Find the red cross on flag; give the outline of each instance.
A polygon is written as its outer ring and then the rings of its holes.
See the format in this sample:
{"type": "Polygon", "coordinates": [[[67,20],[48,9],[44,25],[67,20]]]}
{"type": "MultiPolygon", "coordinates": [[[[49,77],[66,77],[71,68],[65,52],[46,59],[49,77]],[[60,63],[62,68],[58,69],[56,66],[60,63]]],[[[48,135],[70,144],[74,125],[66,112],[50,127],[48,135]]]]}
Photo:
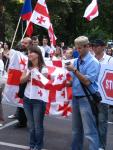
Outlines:
{"type": "MultiPolygon", "coordinates": [[[[26,96],[34,100],[37,99],[47,102],[46,113],[48,114],[57,115],[68,116],[71,112],[71,111],[72,89],[67,88],[65,82],[66,84],[66,80],[70,80],[70,77],[68,71],[66,71],[63,67],[65,63],[66,62],[61,62],[62,64],[62,68],[61,66],[57,67],[55,67],[53,62],[50,60],[45,60],[45,61],[48,66],[47,66],[43,68],[41,73],[39,72],[37,68],[30,70],[31,72],[31,79],[28,83],[24,93],[26,96]]],[[[28,58],[20,52],[11,50],[12,55],[9,66],[7,83],[6,83],[3,95],[3,102],[7,104],[22,107],[23,105],[23,100],[19,98],[18,93],[19,89],[20,79],[21,76],[23,71],[27,69],[28,58]]]]}
{"type": "MultiPolygon", "coordinates": [[[[52,86],[50,81],[37,70],[39,69],[34,68],[34,70],[33,68],[31,72],[32,82],[31,80],[32,84],[30,92],[30,98],[33,99],[37,99],[38,96],[38,99],[42,100],[46,102],[48,102],[49,94],[49,89],[51,89],[51,85],[52,86]]],[[[26,91],[25,95],[27,93],[26,91]]]]}
{"type": "Polygon", "coordinates": [[[98,8],[97,0],[92,0],[92,2],[90,3],[86,9],[83,17],[84,17],[88,20],[90,21],[99,15],[98,8]]]}
{"type": "Polygon", "coordinates": [[[38,25],[47,29],[49,29],[50,25],[51,25],[50,20],[50,19],[47,7],[45,1],[46,0],[38,0],[33,12],[31,18],[30,17],[30,22],[34,22],[33,23],[38,25]]]}
{"type": "Polygon", "coordinates": [[[10,61],[8,71],[8,77],[7,82],[5,86],[3,97],[3,101],[7,104],[17,105],[21,107],[23,106],[22,101],[18,96],[17,94],[19,90],[20,78],[22,74],[23,71],[27,69],[28,60],[27,56],[23,55],[21,52],[13,50],[10,50],[10,56],[11,54],[10,61]]]}

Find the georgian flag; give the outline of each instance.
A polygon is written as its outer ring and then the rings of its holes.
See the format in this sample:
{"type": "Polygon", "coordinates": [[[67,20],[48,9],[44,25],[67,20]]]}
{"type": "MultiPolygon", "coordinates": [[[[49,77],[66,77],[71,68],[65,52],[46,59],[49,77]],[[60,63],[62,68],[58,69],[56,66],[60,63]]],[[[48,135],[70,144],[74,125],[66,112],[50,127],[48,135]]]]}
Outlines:
{"type": "Polygon", "coordinates": [[[3,102],[11,105],[16,105],[21,107],[23,106],[23,102],[22,99],[19,98],[18,95],[20,80],[21,74],[22,76],[23,71],[27,69],[28,60],[27,56],[23,55],[21,52],[13,50],[10,50],[10,62],[8,70],[8,77],[7,82],[5,86],[5,88],[3,94],[3,102]]]}
{"type": "Polygon", "coordinates": [[[53,27],[52,24],[51,24],[48,30],[48,34],[50,39],[51,46],[57,45],[56,44],[56,39],[57,39],[54,33],[53,27]]]}
{"type": "Polygon", "coordinates": [[[30,17],[30,22],[34,23],[35,24],[45,28],[48,29],[48,33],[50,40],[51,46],[57,45],[56,44],[56,36],[55,36],[52,24],[50,18],[47,6],[45,2],[45,0],[38,0],[33,12],[31,18],[30,17]]]}
{"type": "Polygon", "coordinates": [[[86,9],[83,17],[87,19],[89,21],[90,21],[99,15],[98,8],[97,0],[92,0],[92,1],[88,6],[86,9]]]}
{"type": "MultiPolygon", "coordinates": [[[[69,78],[68,74],[64,68],[60,66],[58,67],[56,67],[52,64],[54,64],[51,60],[45,61],[48,66],[47,67],[47,77],[46,77],[40,73],[37,69],[33,69],[31,72],[32,75],[30,96],[34,99],[38,99],[37,98],[46,102],[47,102],[46,113],[47,114],[57,115],[64,116],[68,116],[71,112],[71,107],[72,93],[72,89],[65,86],[65,81],[70,79],[69,78]]],[[[10,61],[8,73],[8,77],[7,81],[3,95],[3,102],[7,104],[16,106],[23,107],[23,100],[18,97],[19,86],[20,82],[20,78],[23,72],[23,71],[27,69],[28,58],[20,52],[16,51],[13,51],[12,54],[10,61]]],[[[62,62],[61,62],[62,64],[64,63],[62,62]]]]}
{"type": "Polygon", "coordinates": [[[30,95],[30,99],[37,99],[47,102],[49,102],[49,93],[51,89],[52,91],[52,83],[43,75],[37,70],[39,69],[34,68],[36,69],[31,70],[31,88],[30,95]]]}
{"type": "Polygon", "coordinates": [[[38,25],[47,29],[49,29],[50,25],[51,25],[50,20],[49,14],[47,8],[45,1],[46,0],[38,0],[33,12],[31,18],[30,17],[30,22],[34,22],[33,23],[38,25]]]}

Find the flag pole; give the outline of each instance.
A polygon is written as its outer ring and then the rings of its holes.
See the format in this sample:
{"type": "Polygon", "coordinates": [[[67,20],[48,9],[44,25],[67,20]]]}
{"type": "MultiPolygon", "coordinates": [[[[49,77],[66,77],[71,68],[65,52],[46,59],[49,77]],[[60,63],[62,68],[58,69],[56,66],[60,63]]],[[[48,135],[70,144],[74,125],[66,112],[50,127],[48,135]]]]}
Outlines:
{"type": "Polygon", "coordinates": [[[23,20],[21,20],[21,31],[22,29],[21,33],[22,32],[21,36],[23,36],[23,28],[24,30],[23,20]]]}
{"type": "Polygon", "coordinates": [[[13,38],[10,49],[12,49],[16,36],[19,26],[20,25],[21,17],[20,17],[18,21],[17,25],[13,38]]]}
{"type": "Polygon", "coordinates": [[[23,34],[21,41],[22,41],[25,35],[27,30],[30,23],[30,21],[28,21],[27,25],[23,34]]]}

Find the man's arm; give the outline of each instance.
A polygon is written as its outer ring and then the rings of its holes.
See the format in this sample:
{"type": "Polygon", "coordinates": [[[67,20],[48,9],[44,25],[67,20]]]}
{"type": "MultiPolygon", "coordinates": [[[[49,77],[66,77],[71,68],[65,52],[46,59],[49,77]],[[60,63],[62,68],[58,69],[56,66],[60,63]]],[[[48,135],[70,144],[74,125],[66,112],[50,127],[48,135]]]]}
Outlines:
{"type": "Polygon", "coordinates": [[[91,84],[89,83],[91,83],[89,79],[87,79],[85,75],[81,74],[77,69],[78,68],[75,68],[71,63],[70,65],[66,65],[67,70],[72,71],[83,84],[87,86],[91,84]]]}

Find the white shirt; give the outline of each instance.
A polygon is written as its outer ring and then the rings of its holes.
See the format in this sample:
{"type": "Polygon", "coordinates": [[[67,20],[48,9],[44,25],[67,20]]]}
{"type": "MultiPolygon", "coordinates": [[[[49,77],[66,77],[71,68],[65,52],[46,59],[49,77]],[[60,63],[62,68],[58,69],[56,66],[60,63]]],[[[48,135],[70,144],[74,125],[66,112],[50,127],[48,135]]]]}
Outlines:
{"type": "Polygon", "coordinates": [[[1,58],[0,61],[0,86],[1,84],[2,79],[3,80],[4,67],[4,64],[1,58]]]}
{"type": "Polygon", "coordinates": [[[0,71],[4,71],[4,64],[1,58],[0,60],[0,71]]]}
{"type": "Polygon", "coordinates": [[[50,50],[51,50],[50,46],[46,45],[41,46],[44,48],[45,52],[46,53],[50,54],[50,50]]]}
{"type": "MultiPolygon", "coordinates": [[[[30,80],[28,83],[27,81],[27,86],[26,86],[24,94],[25,96],[26,97],[30,99],[31,99],[31,94],[32,86],[32,82],[30,80]]],[[[47,76],[48,70],[46,67],[43,67],[41,71],[41,73],[45,76],[47,76]]],[[[29,74],[30,70],[28,68],[27,73],[28,74],[29,74]]],[[[37,89],[36,88],[36,90],[37,90],[37,89]]],[[[36,97],[36,99],[37,99],[37,98],[36,97]]]]}
{"type": "Polygon", "coordinates": [[[104,53],[103,57],[99,60],[100,64],[113,64],[113,57],[108,55],[105,53],[104,53]]]}

